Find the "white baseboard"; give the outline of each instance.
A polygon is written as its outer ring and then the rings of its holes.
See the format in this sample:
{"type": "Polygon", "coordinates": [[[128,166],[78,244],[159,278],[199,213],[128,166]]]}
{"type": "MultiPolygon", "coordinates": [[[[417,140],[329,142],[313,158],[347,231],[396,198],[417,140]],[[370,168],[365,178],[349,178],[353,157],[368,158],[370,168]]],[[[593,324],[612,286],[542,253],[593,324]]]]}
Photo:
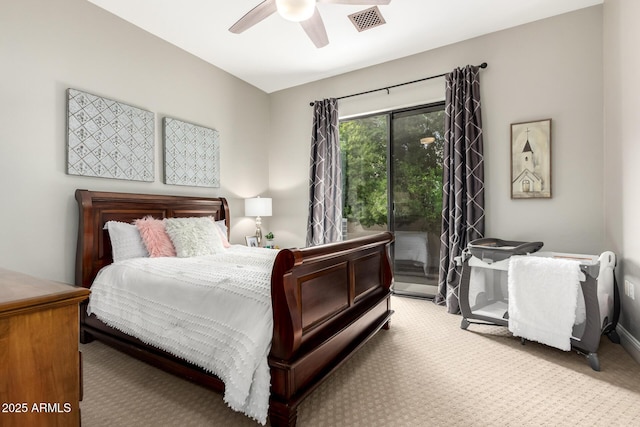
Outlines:
{"type": "Polygon", "coordinates": [[[623,327],[619,323],[616,328],[616,329],[620,338],[621,344],[626,351],[640,364],[640,342],[623,327]]]}

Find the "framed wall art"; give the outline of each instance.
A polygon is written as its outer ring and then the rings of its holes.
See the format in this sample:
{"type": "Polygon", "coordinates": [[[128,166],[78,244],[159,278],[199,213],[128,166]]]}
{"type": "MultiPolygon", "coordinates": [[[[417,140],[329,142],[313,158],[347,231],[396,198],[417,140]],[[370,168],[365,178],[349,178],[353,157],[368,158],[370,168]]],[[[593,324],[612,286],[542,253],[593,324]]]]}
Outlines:
{"type": "Polygon", "coordinates": [[[154,113],[113,100],[70,88],[67,93],[67,174],[75,175],[154,182],[154,113]]]}
{"type": "Polygon", "coordinates": [[[551,119],[545,119],[536,121],[517,123],[511,124],[511,199],[551,198],[551,119]]]}
{"type": "Polygon", "coordinates": [[[219,149],[219,134],[217,130],[204,127],[171,118],[165,116],[164,120],[165,184],[208,187],[220,188],[219,149]]]}

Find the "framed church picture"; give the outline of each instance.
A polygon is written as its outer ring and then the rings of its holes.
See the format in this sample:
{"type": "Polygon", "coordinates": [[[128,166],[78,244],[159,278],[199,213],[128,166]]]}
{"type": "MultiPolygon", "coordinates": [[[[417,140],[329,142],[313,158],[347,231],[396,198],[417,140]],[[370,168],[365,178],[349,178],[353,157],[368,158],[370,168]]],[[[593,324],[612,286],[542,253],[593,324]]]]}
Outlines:
{"type": "Polygon", "coordinates": [[[511,199],[551,198],[551,119],[541,120],[511,124],[511,199]]]}

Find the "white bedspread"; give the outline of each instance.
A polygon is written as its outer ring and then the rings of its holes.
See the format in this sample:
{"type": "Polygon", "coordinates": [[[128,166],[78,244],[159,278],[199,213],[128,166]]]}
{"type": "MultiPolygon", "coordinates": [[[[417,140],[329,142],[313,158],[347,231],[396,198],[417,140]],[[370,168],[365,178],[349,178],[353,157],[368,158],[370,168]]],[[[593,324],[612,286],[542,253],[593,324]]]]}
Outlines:
{"type": "Polygon", "coordinates": [[[273,327],[270,284],[272,267],[277,251],[233,245],[222,254],[189,258],[137,258],[111,264],[100,271],[92,286],[88,311],[107,324],[150,344],[191,362],[218,376],[225,384],[224,400],[233,409],[244,413],[262,424],[266,423],[269,396],[270,376],[267,357],[270,350],[273,327]]]}

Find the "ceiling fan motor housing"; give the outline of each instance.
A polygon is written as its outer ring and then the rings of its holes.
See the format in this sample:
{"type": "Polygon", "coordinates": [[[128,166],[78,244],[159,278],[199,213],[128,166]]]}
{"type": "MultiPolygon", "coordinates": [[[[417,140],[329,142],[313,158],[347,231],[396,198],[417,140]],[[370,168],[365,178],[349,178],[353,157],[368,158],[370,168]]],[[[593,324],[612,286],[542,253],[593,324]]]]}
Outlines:
{"type": "Polygon", "coordinates": [[[309,19],[314,14],[316,1],[314,0],[276,0],[276,5],[278,13],[284,18],[290,21],[299,22],[309,19]]]}

